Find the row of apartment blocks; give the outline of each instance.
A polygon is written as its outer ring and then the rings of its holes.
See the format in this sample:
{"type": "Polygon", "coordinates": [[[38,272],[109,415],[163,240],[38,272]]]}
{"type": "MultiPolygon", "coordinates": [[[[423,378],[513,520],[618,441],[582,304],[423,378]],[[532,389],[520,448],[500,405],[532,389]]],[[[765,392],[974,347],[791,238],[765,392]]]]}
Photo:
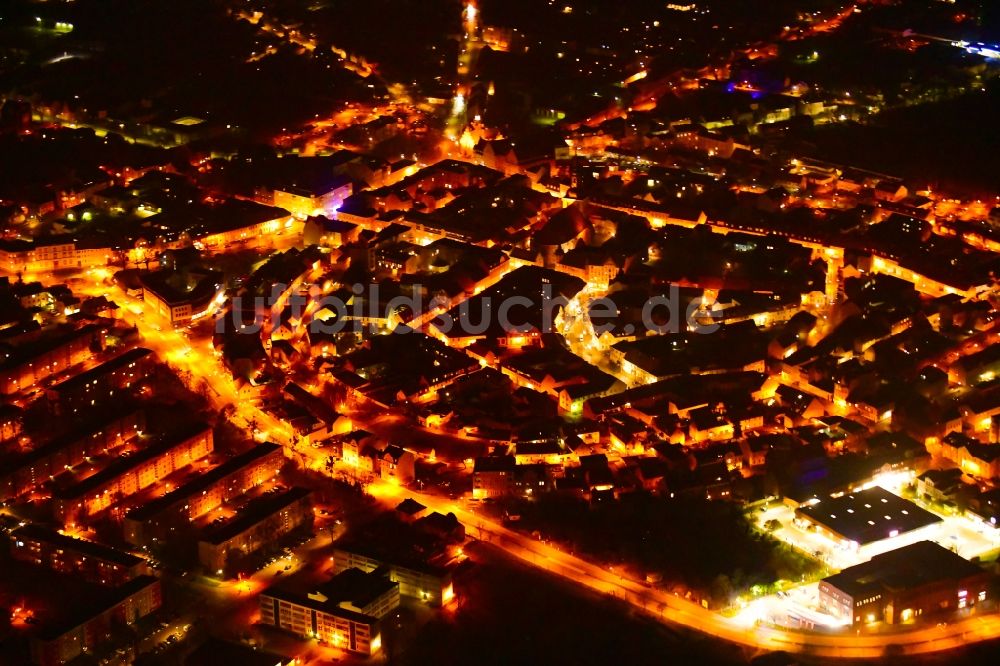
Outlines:
{"type": "Polygon", "coordinates": [[[51,440],[16,458],[11,459],[0,466],[0,498],[7,499],[22,496],[61,473],[68,467],[74,467],[89,457],[104,455],[127,444],[141,435],[146,427],[146,413],[142,410],[132,410],[98,421],[96,425],[78,425],[78,429],[51,440]]]}
{"type": "MultiPolygon", "coordinates": [[[[105,240],[77,238],[66,235],[56,235],[30,240],[0,240],[0,269],[11,275],[42,273],[62,270],[106,267],[114,261],[126,257],[131,261],[141,260],[148,252],[145,240],[139,239],[133,247],[111,247],[105,240]]],[[[174,236],[175,240],[167,244],[171,247],[182,247],[192,243],[200,247],[220,248],[254,239],[264,238],[293,227],[294,219],[286,209],[232,200],[227,210],[232,214],[221,215],[205,224],[199,224],[174,236]]]]}
{"type": "Polygon", "coordinates": [[[136,382],[147,376],[154,366],[156,359],[155,354],[149,349],[140,347],[132,349],[102,364],[68,379],[47,390],[47,397],[55,412],[67,416],[76,415],[92,407],[99,402],[107,402],[119,396],[136,382]]]}
{"type": "Polygon", "coordinates": [[[71,614],[62,624],[47,627],[35,636],[31,645],[31,659],[37,666],[59,666],[73,660],[105,642],[111,635],[113,630],[124,625],[131,625],[159,609],[162,602],[160,581],[153,576],[141,575],[113,589],[111,593],[71,614]]]}
{"type": "Polygon", "coordinates": [[[91,324],[80,328],[66,331],[19,348],[0,365],[0,394],[12,395],[32,387],[50,377],[66,370],[91,358],[96,350],[103,350],[105,346],[105,328],[91,324]]]}
{"type": "Polygon", "coordinates": [[[263,443],[233,457],[188,483],[126,514],[124,521],[125,540],[135,545],[146,546],[167,539],[175,529],[205,514],[226,502],[275,477],[286,461],[283,449],[274,443],[263,443]]]}
{"type": "Polygon", "coordinates": [[[31,640],[31,661],[41,666],[59,665],[71,662],[104,643],[123,626],[131,624],[161,608],[161,590],[159,580],[150,574],[144,559],[112,547],[66,535],[38,524],[25,524],[10,532],[10,552],[13,559],[33,566],[51,570],[59,575],[83,580],[99,587],[92,587],[75,603],[63,600],[51,621],[42,624],[31,640]]]}
{"type": "Polygon", "coordinates": [[[259,597],[261,622],[284,630],[304,638],[316,639],[322,643],[367,656],[377,654],[381,649],[381,637],[379,621],[400,605],[400,585],[390,579],[386,568],[368,573],[353,567],[337,573],[331,580],[314,591],[304,594],[273,587],[265,590],[259,597]]]}
{"type": "Polygon", "coordinates": [[[232,566],[238,563],[240,557],[249,555],[269,546],[273,547],[282,537],[301,527],[312,524],[313,513],[309,489],[296,487],[271,495],[264,495],[249,502],[233,519],[205,533],[198,544],[199,560],[206,570],[221,575],[227,574],[232,566]]]}
{"type": "Polygon", "coordinates": [[[11,532],[11,553],[14,558],[66,574],[71,574],[92,582],[107,586],[117,586],[149,573],[147,562],[142,558],[120,550],[94,542],[69,536],[38,524],[27,524],[11,532]]]}
{"type": "Polygon", "coordinates": [[[32,241],[10,240],[0,242],[0,268],[12,275],[22,273],[41,273],[74,268],[78,269],[102,266],[107,266],[116,253],[109,247],[102,247],[67,237],[54,236],[47,239],[40,239],[32,241]]]}
{"type": "Polygon", "coordinates": [[[118,459],[97,473],[57,492],[55,498],[56,516],[66,524],[75,524],[78,518],[91,515],[108,508],[122,499],[143,490],[176,471],[211,453],[214,447],[212,428],[203,423],[192,423],[129,455],[118,459]]]}

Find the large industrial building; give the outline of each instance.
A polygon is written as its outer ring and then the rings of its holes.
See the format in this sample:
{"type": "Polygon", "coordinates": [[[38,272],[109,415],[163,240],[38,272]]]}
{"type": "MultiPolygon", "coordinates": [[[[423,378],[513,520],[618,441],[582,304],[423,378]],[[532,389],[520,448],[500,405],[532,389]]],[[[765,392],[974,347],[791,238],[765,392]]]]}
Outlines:
{"type": "Polygon", "coordinates": [[[846,569],[821,581],[819,585],[819,603],[824,611],[853,625],[880,622],[895,624],[915,621],[927,615],[969,608],[987,599],[990,575],[986,571],[949,550],[931,541],[922,541],[876,556],[869,561],[846,569]]]}
{"type": "Polygon", "coordinates": [[[883,540],[906,536],[908,540],[924,537],[933,527],[941,522],[941,518],[880,487],[876,487],[849,493],[833,498],[827,498],[796,508],[796,518],[844,547],[861,548],[883,540]]]}

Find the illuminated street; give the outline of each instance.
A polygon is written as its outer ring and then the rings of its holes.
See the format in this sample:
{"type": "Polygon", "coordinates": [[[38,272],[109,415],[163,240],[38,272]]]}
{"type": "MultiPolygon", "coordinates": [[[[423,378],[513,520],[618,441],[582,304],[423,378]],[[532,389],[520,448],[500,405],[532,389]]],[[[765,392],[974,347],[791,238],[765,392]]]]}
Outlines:
{"type": "Polygon", "coordinates": [[[891,658],[995,662],[1000,638],[996,563],[1000,548],[1000,166],[992,129],[1000,110],[1000,15],[990,3],[762,0],[632,3],[449,0],[341,2],[12,0],[0,18],[0,663],[41,666],[77,663],[174,665],[483,662],[588,666],[676,660],[743,666],[791,653],[815,663],[891,658]],[[536,601],[551,585],[552,607],[536,601]]]}

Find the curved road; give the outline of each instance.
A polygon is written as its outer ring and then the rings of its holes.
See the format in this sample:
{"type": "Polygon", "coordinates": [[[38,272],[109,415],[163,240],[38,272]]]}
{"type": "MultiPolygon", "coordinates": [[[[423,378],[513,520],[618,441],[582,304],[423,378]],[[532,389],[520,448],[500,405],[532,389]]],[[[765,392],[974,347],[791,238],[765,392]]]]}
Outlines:
{"type": "Polygon", "coordinates": [[[600,592],[622,599],[650,616],[746,646],[772,651],[781,650],[834,658],[877,658],[886,654],[887,649],[897,649],[906,654],[922,654],[946,650],[985,640],[1000,638],[1000,614],[973,615],[946,625],[917,626],[896,633],[860,634],[841,633],[832,634],[796,631],[760,624],[748,626],[682,598],[612,572],[516,532],[458,505],[452,500],[402,488],[378,481],[369,488],[372,495],[394,503],[409,495],[434,511],[454,513],[471,534],[484,538],[514,556],[538,567],[600,592]]]}

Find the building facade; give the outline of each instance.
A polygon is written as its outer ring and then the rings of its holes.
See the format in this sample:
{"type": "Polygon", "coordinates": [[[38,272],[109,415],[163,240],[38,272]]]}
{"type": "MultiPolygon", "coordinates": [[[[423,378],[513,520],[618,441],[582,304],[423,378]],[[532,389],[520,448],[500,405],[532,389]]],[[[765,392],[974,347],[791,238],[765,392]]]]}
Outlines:
{"type": "Polygon", "coordinates": [[[6,241],[0,244],[0,266],[10,274],[27,273],[43,273],[52,271],[107,266],[115,253],[110,247],[89,247],[70,239],[55,238],[47,240],[41,239],[32,242],[24,241],[6,241]]]}
{"type": "Polygon", "coordinates": [[[819,603],[822,610],[853,625],[873,624],[879,622],[894,624],[918,621],[926,616],[970,608],[987,600],[990,581],[989,573],[947,549],[931,541],[922,541],[874,557],[869,561],[846,569],[821,581],[819,585],[819,603]]]}
{"type": "Polygon", "coordinates": [[[372,572],[383,567],[387,570],[389,579],[399,584],[399,593],[403,596],[417,599],[433,606],[442,606],[453,600],[454,594],[451,572],[446,568],[427,563],[409,563],[405,565],[397,563],[383,561],[354,549],[337,548],[334,553],[334,570],[340,572],[353,568],[368,572],[372,572]]]}
{"type": "Polygon", "coordinates": [[[0,366],[0,394],[11,395],[35,386],[44,379],[62,372],[90,358],[96,350],[103,349],[105,333],[104,329],[95,325],[88,325],[35,345],[0,366]]]}
{"type": "Polygon", "coordinates": [[[169,538],[172,530],[213,510],[225,502],[241,495],[275,477],[286,461],[282,447],[271,443],[263,443],[230,459],[186,484],[126,514],[124,521],[125,538],[130,543],[137,545],[148,545],[169,538]]]}
{"type": "Polygon", "coordinates": [[[227,572],[235,556],[247,555],[277,543],[280,538],[303,525],[311,524],[313,516],[309,490],[302,488],[293,488],[280,494],[258,498],[245,507],[234,519],[209,532],[199,541],[198,548],[200,561],[207,571],[219,574],[227,572]]]}
{"type": "Polygon", "coordinates": [[[58,572],[77,575],[89,581],[108,586],[116,586],[148,573],[147,561],[134,555],[99,543],[71,537],[37,524],[28,524],[11,532],[11,554],[16,559],[48,568],[58,572]]]}
{"type": "Polygon", "coordinates": [[[80,518],[89,516],[108,508],[122,499],[150,486],[172,473],[211,453],[214,447],[212,428],[204,424],[194,424],[128,456],[119,458],[97,473],[56,493],[56,515],[67,524],[73,524],[80,518]]]}
{"type": "Polygon", "coordinates": [[[161,590],[159,580],[151,576],[141,576],[116,588],[109,601],[101,604],[95,612],[91,609],[82,612],[76,617],[58,626],[46,627],[32,640],[31,649],[32,661],[39,666],[57,666],[68,662],[98,646],[110,637],[112,628],[116,625],[130,625],[158,609],[161,604],[161,590]]]}
{"type": "Polygon", "coordinates": [[[348,569],[338,574],[318,590],[304,595],[270,587],[260,595],[260,615],[262,623],[277,627],[304,638],[315,638],[322,643],[367,656],[377,654],[381,649],[381,636],[378,621],[399,606],[400,598],[399,585],[389,580],[380,572],[366,573],[356,569],[348,569]]]}
{"type": "Polygon", "coordinates": [[[148,375],[155,362],[155,355],[151,350],[144,348],[136,348],[122,354],[111,360],[68,379],[48,390],[47,397],[55,412],[68,416],[80,414],[99,402],[108,402],[148,375]]]}
{"type": "Polygon", "coordinates": [[[86,457],[100,455],[125,445],[141,435],[146,426],[145,411],[136,409],[100,422],[83,435],[70,433],[41,444],[29,452],[0,465],[0,498],[7,499],[21,496],[60,473],[83,462],[86,457]]]}

